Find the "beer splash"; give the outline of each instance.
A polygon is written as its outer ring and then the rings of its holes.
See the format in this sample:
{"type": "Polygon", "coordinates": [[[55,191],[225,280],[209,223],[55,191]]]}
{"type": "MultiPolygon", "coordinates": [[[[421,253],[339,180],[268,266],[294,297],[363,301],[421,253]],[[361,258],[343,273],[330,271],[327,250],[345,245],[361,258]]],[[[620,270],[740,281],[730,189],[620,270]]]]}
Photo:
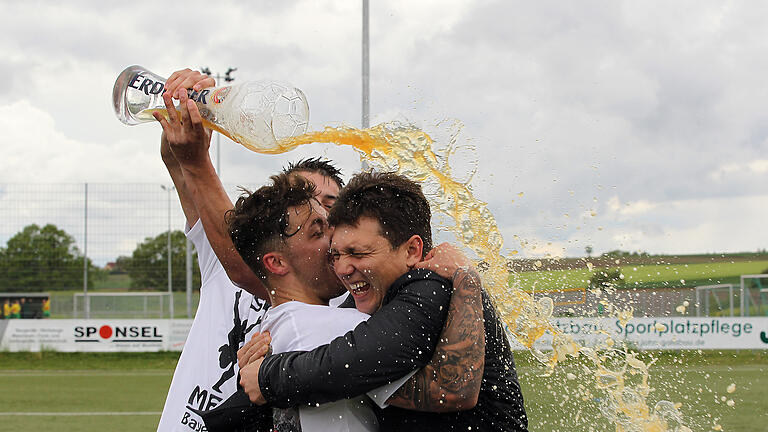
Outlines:
{"type": "MultiPolygon", "coordinates": [[[[663,400],[656,403],[652,410],[647,403],[651,391],[648,365],[639,359],[624,346],[616,348],[612,339],[606,338],[602,345],[594,348],[581,346],[549,322],[554,306],[550,298],[542,297],[538,301],[518,287],[509,287],[507,260],[502,254],[503,239],[493,216],[485,203],[475,199],[467,181],[461,182],[455,179],[448,163],[448,157],[455,148],[455,134],[444,155],[433,151],[433,141],[427,134],[412,126],[396,123],[387,123],[363,130],[346,127],[329,128],[281,141],[276,147],[265,151],[251,145],[244,145],[254,151],[265,153],[282,153],[301,145],[313,143],[331,143],[354,147],[369,165],[378,170],[396,172],[421,183],[434,208],[451,218],[454,224],[451,228],[460,241],[488,265],[483,274],[483,281],[511,335],[530,350],[537,359],[546,365],[547,373],[551,374],[557,365],[570,357],[586,363],[582,372],[590,377],[594,391],[604,395],[599,400],[599,412],[615,425],[617,432],[690,432],[676,404],[663,400]],[[548,332],[553,338],[550,354],[535,348],[534,343],[548,332]]],[[[610,313],[625,325],[633,311],[611,308],[610,313]]],[[[591,390],[580,386],[579,395],[583,401],[596,400],[591,390]]]]}

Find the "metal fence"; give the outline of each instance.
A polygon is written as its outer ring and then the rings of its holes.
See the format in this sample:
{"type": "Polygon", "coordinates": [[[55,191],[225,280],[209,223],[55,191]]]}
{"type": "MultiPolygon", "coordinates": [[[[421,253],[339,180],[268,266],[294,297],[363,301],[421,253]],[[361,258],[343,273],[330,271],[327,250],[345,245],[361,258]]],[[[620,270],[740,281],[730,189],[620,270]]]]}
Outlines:
{"type": "MultiPolygon", "coordinates": [[[[184,243],[183,229],[186,222],[174,189],[168,184],[0,184],[0,291],[17,293],[32,292],[51,292],[51,317],[79,317],[92,316],[85,306],[99,302],[83,302],[81,309],[74,301],[74,293],[137,292],[173,291],[172,311],[166,302],[163,314],[179,317],[192,317],[199,297],[199,270],[194,260],[194,250],[184,243]],[[54,243],[67,246],[57,248],[54,243]]],[[[636,315],[677,316],[676,307],[685,302],[698,306],[695,289],[656,290],[652,289],[619,291],[614,301],[635,306],[636,315]]],[[[580,315],[601,311],[600,299],[588,290],[572,289],[549,294],[554,299],[556,315],[580,315]]],[[[143,302],[140,308],[129,303],[136,300],[128,296],[122,296],[123,308],[115,298],[101,311],[94,311],[93,317],[103,314],[110,316],[132,309],[139,309],[131,317],[142,317],[143,302]]],[[[228,193],[234,200],[240,193],[236,184],[224,185],[228,193]]],[[[768,304],[768,291],[761,287],[759,302],[768,304]]],[[[157,308],[148,308],[155,316],[157,308]]],[[[754,313],[762,314],[762,308],[754,313]]]]}
{"type": "MultiPolygon", "coordinates": [[[[187,265],[187,255],[191,249],[183,246],[185,219],[175,191],[170,184],[89,184],[0,184],[0,290],[14,292],[52,292],[52,313],[72,310],[72,296],[74,292],[99,292],[177,291],[174,296],[174,316],[186,316],[194,313],[197,295],[191,293],[199,289],[199,271],[196,265],[187,265]],[[141,254],[135,253],[141,245],[141,254]]],[[[229,194],[235,197],[238,193],[236,185],[226,185],[229,194]]]]}

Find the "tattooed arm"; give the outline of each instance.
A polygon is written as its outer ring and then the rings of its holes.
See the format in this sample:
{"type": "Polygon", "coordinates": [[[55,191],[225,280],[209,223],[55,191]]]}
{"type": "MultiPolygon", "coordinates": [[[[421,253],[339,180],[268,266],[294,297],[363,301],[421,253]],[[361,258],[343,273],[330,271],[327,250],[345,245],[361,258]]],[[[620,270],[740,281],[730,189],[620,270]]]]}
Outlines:
{"type": "MultiPolygon", "coordinates": [[[[387,400],[388,404],[402,408],[421,411],[440,412],[472,409],[477,403],[484,369],[485,339],[480,277],[472,267],[460,267],[454,272],[453,279],[454,288],[445,325],[433,357],[427,366],[420,370],[395,393],[387,400]]],[[[441,267],[438,272],[444,272],[452,267],[441,267]]],[[[457,249],[445,253],[460,253],[457,249]]],[[[443,244],[437,248],[446,248],[443,244]]]]}

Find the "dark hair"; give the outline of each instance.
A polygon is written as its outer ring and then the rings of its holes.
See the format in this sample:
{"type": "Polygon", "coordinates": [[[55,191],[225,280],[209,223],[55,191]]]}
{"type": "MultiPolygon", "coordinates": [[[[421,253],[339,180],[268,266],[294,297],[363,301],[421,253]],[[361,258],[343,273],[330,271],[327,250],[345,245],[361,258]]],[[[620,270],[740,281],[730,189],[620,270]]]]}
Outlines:
{"type": "Polygon", "coordinates": [[[295,173],[304,171],[306,172],[317,173],[323,176],[332,179],[338,186],[340,190],[345,185],[341,177],[341,171],[330,163],[330,161],[317,158],[300,159],[298,162],[290,163],[287,167],[283,168],[283,172],[287,174],[295,173]]]}
{"type": "Polygon", "coordinates": [[[431,211],[428,202],[421,189],[420,185],[403,176],[392,173],[381,173],[371,172],[356,174],[341,192],[338,199],[329,212],[328,221],[330,225],[356,225],[361,217],[369,217],[378,221],[381,226],[381,235],[387,239],[394,250],[408,240],[414,234],[419,235],[424,243],[423,256],[432,248],[431,223],[431,211]]]}
{"type": "Polygon", "coordinates": [[[243,189],[244,194],[239,197],[233,209],[228,211],[225,218],[230,236],[237,251],[246,263],[262,280],[266,280],[267,272],[262,259],[266,253],[281,249],[286,239],[296,233],[286,232],[289,222],[288,208],[305,204],[309,205],[315,194],[315,184],[296,174],[282,173],[270,177],[271,184],[260,188],[254,192],[243,189]]]}

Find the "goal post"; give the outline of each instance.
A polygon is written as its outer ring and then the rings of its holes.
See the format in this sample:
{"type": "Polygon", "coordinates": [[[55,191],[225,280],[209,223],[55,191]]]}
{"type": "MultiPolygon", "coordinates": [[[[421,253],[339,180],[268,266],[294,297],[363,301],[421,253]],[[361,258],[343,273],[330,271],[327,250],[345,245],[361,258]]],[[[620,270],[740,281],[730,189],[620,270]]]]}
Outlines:
{"type": "Polygon", "coordinates": [[[108,293],[100,292],[87,294],[79,292],[73,294],[73,318],[115,318],[171,318],[171,294],[167,292],[118,292],[108,293]]]}
{"type": "Polygon", "coordinates": [[[765,313],[768,313],[768,274],[753,274],[751,275],[741,275],[740,280],[740,292],[741,296],[740,303],[740,313],[742,317],[751,316],[752,306],[756,309],[757,314],[763,314],[765,308],[765,313]],[[753,283],[748,283],[750,281],[753,283]]]}
{"type": "Polygon", "coordinates": [[[696,317],[710,316],[710,301],[712,298],[715,302],[718,310],[724,310],[724,301],[727,301],[728,305],[729,316],[734,317],[734,284],[719,284],[715,285],[695,286],[695,295],[696,317]],[[723,300],[723,293],[727,290],[727,297],[723,300]]]}

